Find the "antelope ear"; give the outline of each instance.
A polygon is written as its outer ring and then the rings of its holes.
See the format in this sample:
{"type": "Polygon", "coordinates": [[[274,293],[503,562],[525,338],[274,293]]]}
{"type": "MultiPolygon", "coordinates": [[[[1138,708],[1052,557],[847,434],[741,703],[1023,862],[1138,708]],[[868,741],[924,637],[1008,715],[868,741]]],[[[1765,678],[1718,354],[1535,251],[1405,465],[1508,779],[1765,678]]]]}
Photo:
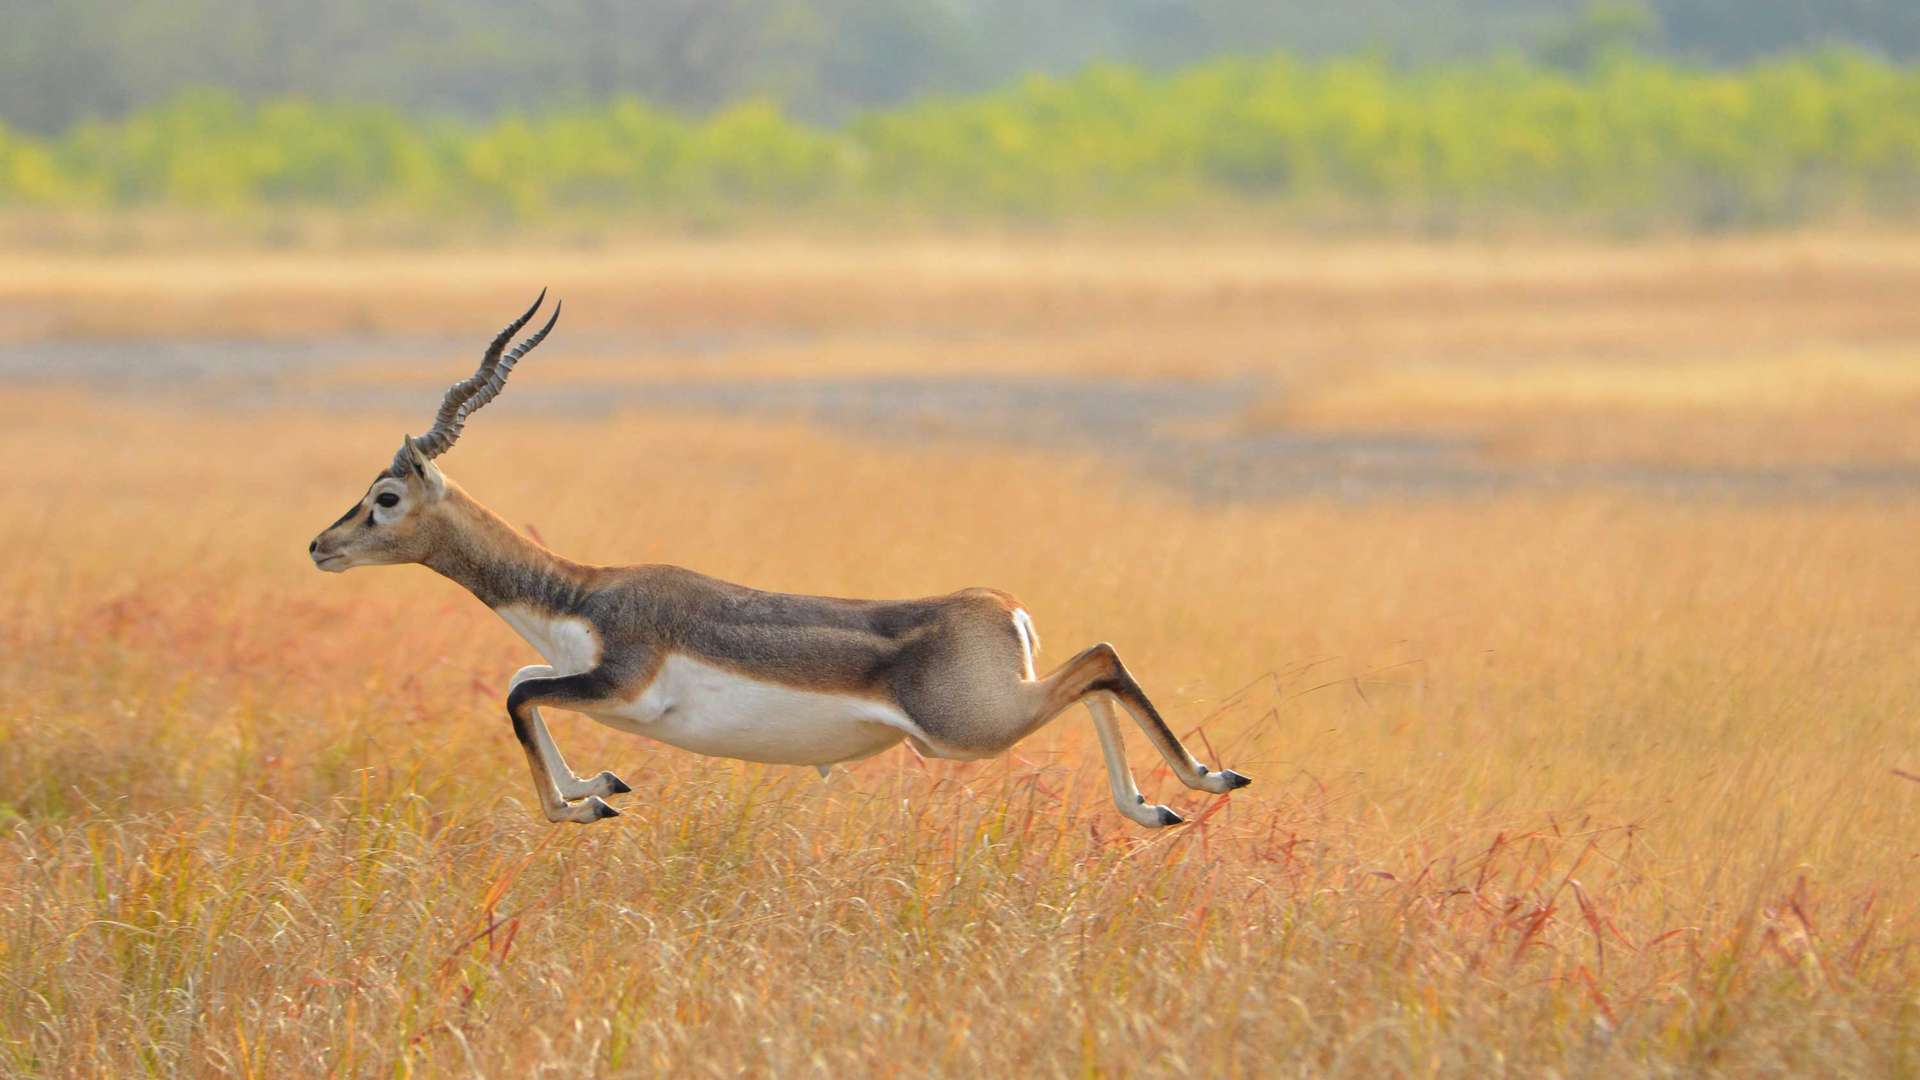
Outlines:
{"type": "Polygon", "coordinates": [[[395,456],[393,470],[395,475],[404,478],[411,476],[418,479],[432,496],[437,497],[445,493],[445,479],[440,470],[420,449],[417,440],[409,435],[403,437],[403,444],[395,456]]]}

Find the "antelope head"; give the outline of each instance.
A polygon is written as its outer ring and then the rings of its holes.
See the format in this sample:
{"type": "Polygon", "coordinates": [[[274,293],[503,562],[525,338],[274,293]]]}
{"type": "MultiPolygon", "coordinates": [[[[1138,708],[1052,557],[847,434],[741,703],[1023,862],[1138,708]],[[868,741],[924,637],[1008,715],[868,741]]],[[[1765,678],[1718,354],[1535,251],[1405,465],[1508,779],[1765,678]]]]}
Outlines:
{"type": "Polygon", "coordinates": [[[455,524],[446,512],[450,483],[433,460],[453,446],[469,417],[498,395],[518,360],[545,339],[558,320],[561,305],[558,301],[546,325],[508,351],[507,343],[538,312],[546,294],[544,289],[531,307],[494,337],[475,373],[449,388],[426,436],[405,436],[390,465],[375,478],[360,500],[309,544],[309,553],[318,569],[339,573],[356,566],[424,562],[455,524]]]}

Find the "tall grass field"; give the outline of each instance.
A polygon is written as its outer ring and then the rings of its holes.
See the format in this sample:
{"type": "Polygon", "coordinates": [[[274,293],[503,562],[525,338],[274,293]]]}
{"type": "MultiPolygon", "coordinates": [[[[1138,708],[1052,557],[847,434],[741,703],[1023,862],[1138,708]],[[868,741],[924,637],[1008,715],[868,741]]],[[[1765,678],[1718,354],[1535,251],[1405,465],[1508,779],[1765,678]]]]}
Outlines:
{"type": "Polygon", "coordinates": [[[0,257],[0,1013],[0,1073],[9,1076],[1179,1076],[1912,1075],[1920,1064],[1920,276],[1920,239],[1829,233],[1639,245],[711,240],[559,250],[0,257]],[[1053,663],[1109,639],[1199,756],[1256,778],[1230,797],[1188,792],[1132,737],[1141,786],[1190,824],[1148,833],[1113,812],[1090,723],[1074,710],[999,760],[923,761],[905,747],[833,773],[699,758],[554,712],[553,733],[577,768],[612,768],[633,785],[617,819],[583,827],[542,821],[503,707],[507,677],[534,654],[473,598],[419,567],[315,573],[305,544],[360,493],[497,328],[543,283],[567,299],[567,317],[441,464],[474,495],[560,552],[592,562],[672,562],[766,589],[902,597],[993,584],[1026,601],[1053,663]],[[909,425],[835,413],[822,387],[878,395],[905,386],[964,406],[909,425]],[[1207,408],[1078,412],[1123,391],[1207,408]]]}

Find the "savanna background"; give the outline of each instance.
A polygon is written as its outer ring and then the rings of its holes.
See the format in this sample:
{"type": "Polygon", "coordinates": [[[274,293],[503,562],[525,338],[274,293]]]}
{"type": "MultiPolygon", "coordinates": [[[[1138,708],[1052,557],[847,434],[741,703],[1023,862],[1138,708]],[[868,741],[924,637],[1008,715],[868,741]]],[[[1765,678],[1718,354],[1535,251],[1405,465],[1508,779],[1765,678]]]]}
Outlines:
{"type": "Polygon", "coordinates": [[[1456,0],[1383,3],[709,0],[295,4],[272,0],[0,2],[0,772],[0,1076],[1041,1075],[1914,1075],[1920,1058],[1920,13],[1897,2],[1456,0]],[[558,713],[554,733],[577,770],[615,769],[635,786],[618,819],[583,828],[542,821],[500,703],[529,648],[458,588],[417,567],[319,575],[303,552],[542,285],[566,299],[565,319],[443,463],[474,495],[564,554],[600,562],[672,561],[767,589],[896,597],[991,583],[1027,601],[1053,662],[1110,639],[1197,753],[1256,777],[1230,798],[1187,792],[1132,739],[1141,784],[1191,824],[1147,833],[1114,814],[1089,725],[1073,711],[1002,759],[959,765],[894,751],[834,774],[695,758],[558,713]]]}

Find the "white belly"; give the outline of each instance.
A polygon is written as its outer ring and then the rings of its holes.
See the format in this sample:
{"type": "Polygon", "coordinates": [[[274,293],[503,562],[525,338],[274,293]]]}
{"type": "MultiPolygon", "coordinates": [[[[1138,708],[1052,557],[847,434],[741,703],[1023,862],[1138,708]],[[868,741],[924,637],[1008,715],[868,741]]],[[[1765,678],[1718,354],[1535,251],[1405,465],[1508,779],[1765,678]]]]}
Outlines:
{"type": "Polygon", "coordinates": [[[652,682],[636,700],[608,709],[594,709],[589,715],[603,722],[695,753],[770,763],[820,765],[858,759],[887,748],[918,729],[898,708],[872,699],[797,689],[753,679],[676,653],[665,660],[652,682]]]}

